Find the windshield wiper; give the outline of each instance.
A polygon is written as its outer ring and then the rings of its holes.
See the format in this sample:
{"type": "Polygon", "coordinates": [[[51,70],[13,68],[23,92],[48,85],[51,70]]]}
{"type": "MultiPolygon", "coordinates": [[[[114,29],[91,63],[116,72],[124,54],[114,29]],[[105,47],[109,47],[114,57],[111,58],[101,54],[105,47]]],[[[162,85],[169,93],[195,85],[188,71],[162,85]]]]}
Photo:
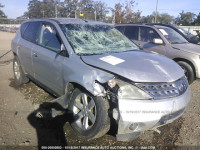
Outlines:
{"type": "Polygon", "coordinates": [[[122,52],[135,51],[139,51],[139,49],[133,49],[129,50],[123,51],[122,52]]]}
{"type": "Polygon", "coordinates": [[[171,42],[171,44],[182,44],[179,42],[171,42]]]}
{"type": "Polygon", "coordinates": [[[184,44],[189,42],[173,42],[170,44],[184,44]]]}
{"type": "Polygon", "coordinates": [[[98,55],[107,54],[105,53],[75,53],[80,56],[85,56],[98,55]]]}

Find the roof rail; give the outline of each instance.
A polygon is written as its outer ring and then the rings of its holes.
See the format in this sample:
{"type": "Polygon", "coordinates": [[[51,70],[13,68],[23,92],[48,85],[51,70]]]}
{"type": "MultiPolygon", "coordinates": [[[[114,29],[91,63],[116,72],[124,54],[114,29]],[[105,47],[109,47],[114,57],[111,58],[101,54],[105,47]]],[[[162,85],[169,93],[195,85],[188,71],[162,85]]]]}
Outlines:
{"type": "MultiPolygon", "coordinates": [[[[151,25],[152,26],[157,24],[154,23],[150,23],[138,22],[132,23],[134,22],[130,22],[128,23],[117,23],[120,24],[133,24],[146,25],[151,25]]],[[[117,24],[116,23],[116,25],[117,25],[117,24]]]]}
{"type": "Polygon", "coordinates": [[[167,26],[165,27],[177,26],[174,24],[170,24],[156,23],[148,23],[140,22],[132,23],[134,22],[131,22],[127,23],[119,23],[115,25],[126,24],[132,24],[145,25],[154,26],[154,25],[167,26]]]}

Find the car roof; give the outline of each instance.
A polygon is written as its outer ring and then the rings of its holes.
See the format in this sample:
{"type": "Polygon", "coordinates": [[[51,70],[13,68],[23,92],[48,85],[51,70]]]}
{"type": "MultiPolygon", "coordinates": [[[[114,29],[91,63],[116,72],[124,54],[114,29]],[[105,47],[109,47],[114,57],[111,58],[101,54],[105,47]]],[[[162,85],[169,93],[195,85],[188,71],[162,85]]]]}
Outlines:
{"type": "Polygon", "coordinates": [[[31,19],[24,22],[28,22],[41,21],[54,21],[58,23],[59,24],[95,24],[110,25],[108,24],[103,22],[91,20],[84,19],[74,18],[45,18],[43,19],[31,19]]]}
{"type": "Polygon", "coordinates": [[[115,24],[114,26],[116,27],[129,26],[144,26],[153,27],[155,26],[144,23],[123,23],[119,24],[115,24]]]}
{"type": "Polygon", "coordinates": [[[145,26],[159,28],[166,28],[175,27],[176,25],[167,24],[153,23],[122,23],[120,24],[115,24],[116,28],[118,26],[145,26]]]}
{"type": "Polygon", "coordinates": [[[153,25],[157,28],[171,28],[167,26],[157,25],[153,25]]]}

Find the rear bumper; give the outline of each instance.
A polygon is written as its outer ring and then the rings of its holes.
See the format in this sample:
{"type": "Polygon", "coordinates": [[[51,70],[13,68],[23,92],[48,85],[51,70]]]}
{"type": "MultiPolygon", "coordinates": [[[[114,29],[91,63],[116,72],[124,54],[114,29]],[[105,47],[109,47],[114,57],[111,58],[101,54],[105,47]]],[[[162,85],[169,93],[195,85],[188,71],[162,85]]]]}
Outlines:
{"type": "Polygon", "coordinates": [[[186,107],[190,100],[190,89],[188,88],[185,93],[180,96],[172,98],[160,100],[137,100],[119,99],[119,116],[117,140],[124,140],[138,137],[143,131],[148,130],[153,130],[153,129],[166,124],[170,123],[181,116],[185,110],[186,107]]]}

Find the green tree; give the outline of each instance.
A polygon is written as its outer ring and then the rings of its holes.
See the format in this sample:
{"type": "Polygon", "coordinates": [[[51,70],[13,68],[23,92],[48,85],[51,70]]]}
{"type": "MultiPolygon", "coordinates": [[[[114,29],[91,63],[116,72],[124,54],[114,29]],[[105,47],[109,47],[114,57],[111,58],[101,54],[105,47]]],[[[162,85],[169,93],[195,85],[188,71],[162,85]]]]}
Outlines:
{"type": "MultiPolygon", "coordinates": [[[[170,24],[174,22],[174,17],[166,13],[160,13],[162,14],[158,13],[157,14],[157,23],[159,23],[170,24]]],[[[142,17],[141,22],[148,23],[155,23],[155,17],[156,13],[154,11],[152,14],[145,17],[145,16],[142,17]]]]}
{"type": "Polygon", "coordinates": [[[112,22],[118,23],[122,23],[135,22],[139,22],[141,18],[141,11],[136,11],[135,13],[134,9],[135,5],[137,5],[134,0],[129,0],[131,1],[125,1],[125,3],[116,3],[114,8],[112,9],[111,7],[111,10],[113,14],[114,21],[112,22]]]}
{"type": "Polygon", "coordinates": [[[114,21],[114,23],[123,23],[124,22],[125,10],[122,8],[124,8],[123,4],[119,3],[117,3],[117,5],[116,3],[113,11],[114,15],[113,13],[114,21]]]}
{"type": "Polygon", "coordinates": [[[107,5],[103,2],[99,1],[95,1],[94,4],[94,14],[95,12],[94,16],[96,13],[96,20],[102,21],[106,21],[107,20],[106,15],[107,13],[108,15],[109,11],[107,5]]]}
{"type": "Polygon", "coordinates": [[[114,8],[108,8],[106,4],[103,2],[99,0],[100,1],[88,0],[65,0],[61,2],[60,0],[30,0],[28,6],[28,11],[24,13],[25,14],[19,18],[41,18],[58,17],[79,18],[89,19],[93,20],[106,21],[106,22],[111,21],[113,17],[114,18],[116,23],[131,22],[137,22],[139,21],[141,17],[141,13],[140,11],[134,12],[133,9],[134,8],[136,4],[134,0],[128,1],[125,2],[125,4],[117,3],[114,8]],[[106,17],[106,13],[107,15],[109,13],[109,9],[112,11],[113,15],[112,17],[106,17]],[[81,16],[80,15],[81,13],[85,15],[81,16]]]}
{"type": "Polygon", "coordinates": [[[55,17],[59,14],[58,11],[60,10],[61,4],[60,6],[60,1],[58,0],[45,0],[41,1],[37,0],[30,0],[28,6],[28,11],[24,13],[25,14],[21,17],[23,17],[31,19],[36,18],[48,18],[55,17]]]}
{"type": "Polygon", "coordinates": [[[79,1],[77,0],[65,0],[63,3],[61,8],[63,12],[59,11],[61,12],[58,13],[62,12],[60,13],[62,14],[61,17],[66,17],[73,18],[77,17],[77,13],[78,15],[77,11],[79,8],[79,1]]]}
{"type": "Polygon", "coordinates": [[[0,14],[0,18],[7,18],[7,17],[3,11],[1,9],[2,8],[5,6],[0,3],[0,14]]]}
{"type": "Polygon", "coordinates": [[[42,0],[44,1],[40,2],[41,3],[40,8],[40,13],[42,13],[42,17],[47,18],[52,18],[57,16],[58,14],[58,7],[57,9],[59,1],[55,0],[42,0]]]}
{"type": "Polygon", "coordinates": [[[134,7],[138,4],[133,0],[129,0],[131,1],[127,1],[126,0],[124,9],[125,11],[124,22],[139,22],[141,18],[141,17],[140,14],[141,16],[141,11],[134,12],[133,9],[134,11],[134,7]]]}
{"type": "Polygon", "coordinates": [[[155,16],[151,15],[146,15],[148,16],[142,16],[141,21],[141,22],[146,23],[154,23],[155,19],[155,16]]]}
{"type": "Polygon", "coordinates": [[[193,24],[196,25],[200,26],[200,13],[196,16],[198,17],[194,20],[193,24]]]}
{"type": "Polygon", "coordinates": [[[91,0],[81,0],[79,3],[79,9],[77,10],[78,14],[78,17],[82,18],[93,19],[94,21],[94,10],[95,12],[94,7],[94,2],[91,0]],[[85,15],[83,16],[79,16],[80,13],[81,15],[81,13],[85,15]]]}
{"type": "Polygon", "coordinates": [[[159,23],[170,24],[174,22],[174,17],[170,15],[167,13],[163,13],[159,15],[158,21],[159,23]]]}
{"type": "Polygon", "coordinates": [[[25,12],[24,15],[25,16],[30,19],[35,18],[42,18],[42,13],[40,9],[40,4],[42,3],[38,0],[30,0],[28,6],[28,12],[25,12]]]}
{"type": "Polygon", "coordinates": [[[194,13],[190,12],[186,12],[186,14],[183,10],[180,14],[181,15],[177,17],[175,21],[175,23],[179,25],[180,24],[187,26],[194,22],[195,18],[196,15],[194,13]]]}

